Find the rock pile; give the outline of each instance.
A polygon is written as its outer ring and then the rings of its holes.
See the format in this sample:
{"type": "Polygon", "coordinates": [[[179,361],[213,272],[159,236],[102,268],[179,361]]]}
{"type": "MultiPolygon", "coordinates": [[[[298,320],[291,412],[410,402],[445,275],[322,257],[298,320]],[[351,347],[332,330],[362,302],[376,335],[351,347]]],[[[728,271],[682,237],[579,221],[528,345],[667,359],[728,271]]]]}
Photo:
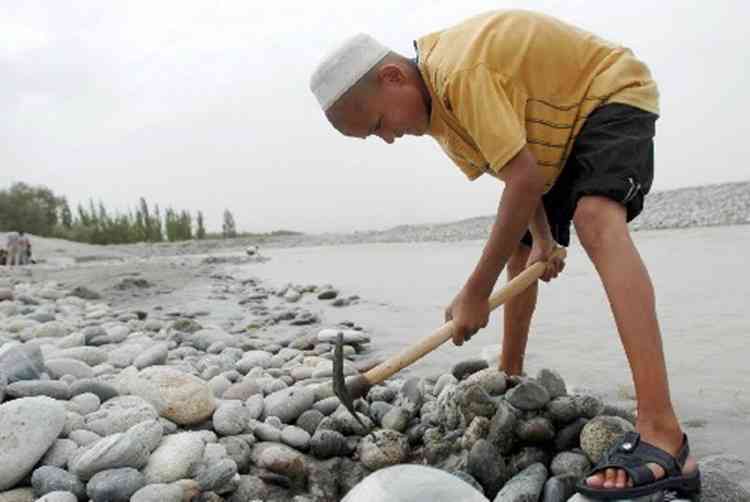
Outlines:
{"type": "MultiPolygon", "coordinates": [[[[436,380],[413,378],[375,387],[355,405],[364,427],[342,407],[331,391],[332,340],[343,331],[346,350],[345,374],[354,374],[370,340],[365,330],[353,323],[324,328],[314,314],[297,305],[303,295],[314,295],[314,301],[337,301],[339,294],[333,287],[285,287],[274,291],[257,282],[218,274],[211,276],[221,290],[254,315],[255,323],[227,328],[202,324],[181,312],[160,311],[160,319],[79,297],[74,290],[53,282],[5,284],[0,293],[0,393],[0,501],[116,501],[159,502],[194,500],[329,502],[340,500],[369,473],[403,463],[427,464],[460,477],[494,502],[582,500],[573,496],[573,485],[621,432],[633,429],[631,411],[612,407],[591,396],[569,394],[561,376],[547,369],[532,378],[509,377],[481,360],[464,361],[436,380]]],[[[710,500],[737,501],[748,494],[715,471],[708,479],[710,500]]]]}

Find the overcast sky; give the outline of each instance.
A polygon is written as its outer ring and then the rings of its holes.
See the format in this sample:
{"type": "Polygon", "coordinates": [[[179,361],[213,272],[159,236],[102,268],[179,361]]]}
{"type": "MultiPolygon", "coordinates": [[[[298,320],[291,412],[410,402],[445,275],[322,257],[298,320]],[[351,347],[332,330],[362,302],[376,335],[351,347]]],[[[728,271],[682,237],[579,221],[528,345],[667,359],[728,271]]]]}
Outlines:
{"type": "Polygon", "coordinates": [[[660,86],[662,115],[657,125],[655,190],[750,179],[746,164],[750,157],[747,112],[750,108],[747,21],[750,10],[745,1],[542,1],[333,0],[260,2],[252,0],[22,1],[0,3],[0,189],[18,181],[44,185],[73,202],[102,199],[107,207],[127,210],[142,196],[165,207],[203,211],[210,229],[219,229],[223,208],[232,210],[240,230],[253,231],[288,229],[312,232],[381,229],[404,223],[438,222],[494,213],[502,185],[488,175],[470,184],[430,138],[403,138],[391,146],[376,138],[363,141],[342,137],[328,125],[308,87],[310,73],[323,55],[347,36],[364,30],[403,54],[412,56],[412,39],[493,8],[521,7],[549,13],[632,48],[649,65],[660,86]]]}

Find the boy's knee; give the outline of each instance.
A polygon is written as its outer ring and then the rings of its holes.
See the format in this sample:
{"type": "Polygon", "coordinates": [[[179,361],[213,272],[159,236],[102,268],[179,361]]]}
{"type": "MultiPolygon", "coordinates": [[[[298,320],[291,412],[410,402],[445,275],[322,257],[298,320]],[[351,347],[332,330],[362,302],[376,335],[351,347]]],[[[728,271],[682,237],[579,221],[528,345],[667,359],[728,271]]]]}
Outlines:
{"type": "Polygon", "coordinates": [[[595,196],[586,196],[581,198],[577,204],[574,216],[574,223],[577,234],[583,246],[589,251],[596,250],[622,237],[626,237],[628,232],[625,208],[617,202],[605,197],[595,196]]]}

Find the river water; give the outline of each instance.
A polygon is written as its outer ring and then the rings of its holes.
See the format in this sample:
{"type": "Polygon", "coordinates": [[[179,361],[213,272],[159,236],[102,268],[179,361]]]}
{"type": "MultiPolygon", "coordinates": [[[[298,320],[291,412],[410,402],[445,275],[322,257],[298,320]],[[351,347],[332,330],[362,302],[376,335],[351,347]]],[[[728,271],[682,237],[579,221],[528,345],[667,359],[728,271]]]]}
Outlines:
{"type": "MultiPolygon", "coordinates": [[[[698,454],[729,453],[740,456],[750,465],[750,316],[747,303],[750,298],[750,226],[735,226],[637,232],[633,235],[654,282],[673,399],[678,412],[698,454]]],[[[306,307],[319,313],[330,325],[348,319],[365,327],[372,337],[372,354],[384,357],[429,334],[442,324],[443,307],[453,299],[482,252],[482,240],[445,243],[370,244],[261,250],[272,259],[266,263],[243,266],[243,271],[276,286],[286,284],[332,284],[345,296],[356,294],[362,298],[357,304],[343,308],[321,307],[321,302],[310,300],[306,307]]],[[[574,240],[569,251],[566,269],[557,280],[540,286],[539,304],[532,325],[527,355],[526,371],[532,375],[541,367],[557,369],[572,389],[586,389],[613,401],[633,404],[629,370],[603,288],[582,247],[574,240]]],[[[461,348],[448,342],[404,373],[431,376],[447,372],[457,361],[472,357],[496,355],[500,346],[500,311],[493,313],[490,325],[461,348]]]]}

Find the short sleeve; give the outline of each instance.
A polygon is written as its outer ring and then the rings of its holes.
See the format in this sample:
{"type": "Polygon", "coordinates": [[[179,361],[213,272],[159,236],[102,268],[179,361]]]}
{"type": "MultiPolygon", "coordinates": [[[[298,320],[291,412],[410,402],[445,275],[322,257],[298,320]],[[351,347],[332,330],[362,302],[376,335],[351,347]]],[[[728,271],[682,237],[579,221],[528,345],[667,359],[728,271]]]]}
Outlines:
{"type": "Polygon", "coordinates": [[[462,71],[453,77],[448,89],[448,95],[453,113],[458,121],[471,137],[482,155],[487,161],[494,172],[498,173],[526,144],[526,134],[523,117],[525,98],[512,90],[509,97],[508,87],[503,85],[502,76],[483,65],[479,65],[474,68],[462,71]]]}

